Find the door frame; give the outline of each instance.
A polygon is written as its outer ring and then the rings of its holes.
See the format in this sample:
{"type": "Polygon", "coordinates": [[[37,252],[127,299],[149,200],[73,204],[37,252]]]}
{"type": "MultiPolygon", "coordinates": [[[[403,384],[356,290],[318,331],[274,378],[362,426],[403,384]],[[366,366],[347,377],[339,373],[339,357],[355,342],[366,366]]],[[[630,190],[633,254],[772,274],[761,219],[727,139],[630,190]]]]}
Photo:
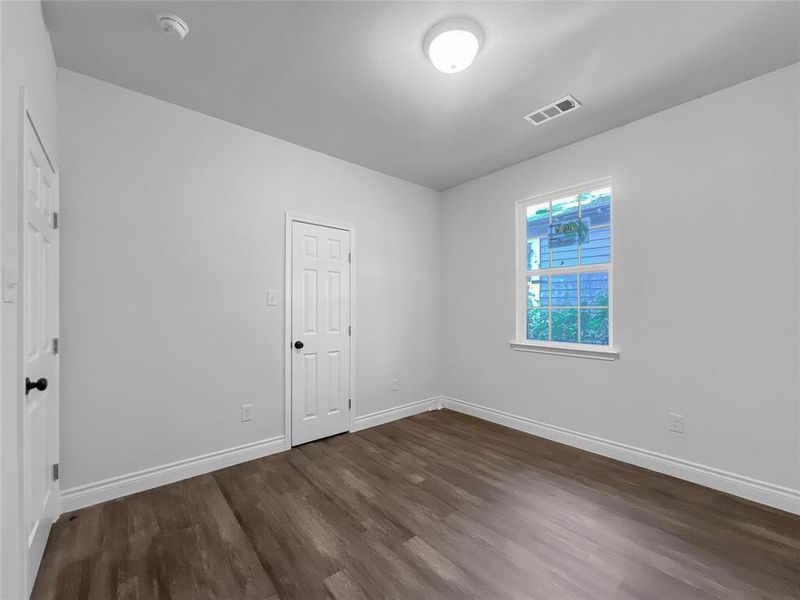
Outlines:
{"type": "Polygon", "coordinates": [[[350,343],[350,397],[349,433],[354,430],[356,405],[355,380],[355,372],[356,354],[355,350],[356,330],[356,279],[355,274],[356,256],[356,232],[354,224],[325,218],[305,215],[285,210],[285,262],[284,307],[284,390],[285,401],[284,449],[289,450],[292,446],[292,353],[291,349],[292,339],[292,270],[293,266],[292,245],[293,237],[292,232],[293,224],[297,222],[348,231],[350,235],[350,324],[351,328],[350,343]]]}

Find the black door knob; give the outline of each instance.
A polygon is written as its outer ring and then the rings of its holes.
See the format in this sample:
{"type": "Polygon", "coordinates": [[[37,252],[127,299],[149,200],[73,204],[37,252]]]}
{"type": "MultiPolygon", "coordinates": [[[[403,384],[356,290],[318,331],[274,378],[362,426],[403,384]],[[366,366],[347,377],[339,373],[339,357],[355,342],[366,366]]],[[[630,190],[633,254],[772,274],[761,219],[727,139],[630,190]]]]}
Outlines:
{"type": "Polygon", "coordinates": [[[47,378],[40,378],[38,381],[32,382],[27,376],[25,382],[26,386],[25,393],[27,396],[31,390],[35,389],[39,391],[43,391],[47,389],[48,383],[47,378]]]}
{"type": "Polygon", "coordinates": [[[304,347],[304,343],[303,342],[298,340],[294,343],[294,347],[297,349],[301,349],[304,347]]]}

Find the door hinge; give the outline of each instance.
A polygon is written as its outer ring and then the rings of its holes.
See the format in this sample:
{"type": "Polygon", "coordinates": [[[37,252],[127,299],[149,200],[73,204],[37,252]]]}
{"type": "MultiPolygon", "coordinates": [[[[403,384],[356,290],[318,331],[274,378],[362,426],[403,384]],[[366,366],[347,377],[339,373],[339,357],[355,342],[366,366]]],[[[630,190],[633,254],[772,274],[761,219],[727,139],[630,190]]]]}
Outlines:
{"type": "Polygon", "coordinates": [[[55,356],[59,353],[59,338],[53,338],[52,341],[52,351],[55,356]]]}
{"type": "Polygon", "coordinates": [[[348,336],[351,336],[352,334],[352,326],[348,326],[348,336]]]}
{"type": "Polygon", "coordinates": [[[59,226],[58,221],[58,212],[54,211],[52,215],[52,223],[53,229],[58,229],[59,226]]]}
{"type": "Polygon", "coordinates": [[[348,263],[352,263],[352,254],[350,253],[348,253],[348,263]]]}
{"type": "Polygon", "coordinates": [[[352,400],[350,397],[348,400],[349,405],[349,409],[352,409],[352,400]]]}
{"type": "Polygon", "coordinates": [[[52,465],[52,477],[53,481],[55,481],[59,480],[59,463],[56,463],[52,465]]]}

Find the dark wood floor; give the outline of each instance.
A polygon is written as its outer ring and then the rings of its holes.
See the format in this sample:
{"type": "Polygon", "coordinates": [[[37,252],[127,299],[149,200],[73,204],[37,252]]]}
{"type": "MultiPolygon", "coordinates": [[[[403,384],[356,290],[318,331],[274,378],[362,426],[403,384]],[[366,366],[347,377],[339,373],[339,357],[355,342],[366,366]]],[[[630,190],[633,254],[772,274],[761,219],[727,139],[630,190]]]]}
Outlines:
{"type": "Polygon", "coordinates": [[[800,519],[717,492],[448,411],[436,411],[378,427],[309,444],[290,451],[68,514],[54,526],[33,596],[35,600],[107,600],[384,599],[614,599],[800,599],[800,519]]]}

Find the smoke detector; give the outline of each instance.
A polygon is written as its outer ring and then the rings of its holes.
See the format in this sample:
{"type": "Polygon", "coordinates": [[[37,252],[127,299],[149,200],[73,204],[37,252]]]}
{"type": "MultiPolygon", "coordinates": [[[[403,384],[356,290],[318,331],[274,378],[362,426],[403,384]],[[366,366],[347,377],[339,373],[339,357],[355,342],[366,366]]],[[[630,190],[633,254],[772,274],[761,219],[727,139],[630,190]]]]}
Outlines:
{"type": "Polygon", "coordinates": [[[522,117],[535,126],[540,125],[571,111],[576,110],[582,106],[573,96],[569,95],[536,110],[522,117]]]}
{"type": "Polygon", "coordinates": [[[161,13],[155,18],[161,30],[169,35],[178,39],[179,40],[183,40],[189,32],[189,28],[186,22],[176,15],[167,13],[161,13]]]}

